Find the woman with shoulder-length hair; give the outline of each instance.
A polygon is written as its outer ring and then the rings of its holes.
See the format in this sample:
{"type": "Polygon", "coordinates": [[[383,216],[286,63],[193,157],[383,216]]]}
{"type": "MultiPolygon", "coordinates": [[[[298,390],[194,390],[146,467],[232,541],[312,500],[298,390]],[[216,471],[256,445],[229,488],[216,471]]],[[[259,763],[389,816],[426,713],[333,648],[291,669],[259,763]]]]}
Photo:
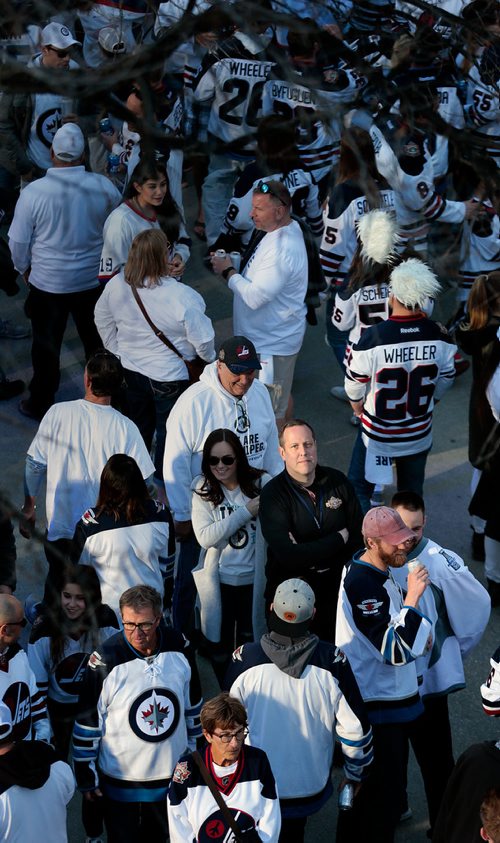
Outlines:
{"type": "Polygon", "coordinates": [[[166,506],[150,498],[147,487],[135,460],[125,454],[114,454],[107,462],[101,474],[99,493],[96,504],[85,512],[77,526],[74,534],[72,555],[73,561],[92,566],[99,578],[103,600],[118,613],[120,595],[131,586],[141,583],[150,586],[160,593],[164,594],[164,578],[167,592],[172,582],[175,553],[175,540],[172,519],[166,506]]]}
{"type": "Polygon", "coordinates": [[[171,275],[178,277],[183,274],[186,262],[189,258],[191,242],[186,230],[182,215],[170,192],[165,162],[160,159],[145,158],[135,167],[125,192],[124,201],[108,217],[104,226],[99,278],[101,282],[106,283],[125,266],[133,238],[142,231],[155,229],[164,231],[169,241],[168,252],[171,264],[171,275]]]}
{"type": "Polygon", "coordinates": [[[214,670],[218,678],[222,679],[231,654],[236,646],[254,639],[254,631],[264,612],[263,593],[263,539],[256,529],[261,487],[271,478],[261,470],[252,467],[249,463],[242,445],[235,433],[227,429],[216,429],[209,434],[203,447],[202,474],[193,481],[192,522],[195,535],[202,549],[198,567],[193,574],[198,591],[201,613],[201,630],[207,640],[214,670]]]}
{"type": "Polygon", "coordinates": [[[95,308],[95,323],[105,347],[120,357],[127,387],[127,414],[137,425],[148,448],[152,446],[153,435],[156,428],[155,476],[161,482],[166,430],[166,420],[176,400],[189,384],[189,375],[185,360],[192,360],[197,356],[210,363],[215,357],[213,325],[205,313],[205,303],[200,294],[171,276],[168,252],[169,245],[166,235],[157,229],[139,233],[133,241],[125,268],[107,284],[95,308]],[[166,345],[158,335],[159,330],[174,347],[178,353],[166,345]]]}

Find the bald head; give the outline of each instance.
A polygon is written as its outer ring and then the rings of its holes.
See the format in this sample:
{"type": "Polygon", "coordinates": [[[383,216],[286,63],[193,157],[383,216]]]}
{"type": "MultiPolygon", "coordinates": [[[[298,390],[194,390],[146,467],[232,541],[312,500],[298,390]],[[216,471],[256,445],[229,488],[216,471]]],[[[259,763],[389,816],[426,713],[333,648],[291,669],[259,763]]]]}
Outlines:
{"type": "Polygon", "coordinates": [[[0,625],[21,620],[24,616],[23,606],[18,599],[11,595],[5,594],[0,594],[0,625]]]}

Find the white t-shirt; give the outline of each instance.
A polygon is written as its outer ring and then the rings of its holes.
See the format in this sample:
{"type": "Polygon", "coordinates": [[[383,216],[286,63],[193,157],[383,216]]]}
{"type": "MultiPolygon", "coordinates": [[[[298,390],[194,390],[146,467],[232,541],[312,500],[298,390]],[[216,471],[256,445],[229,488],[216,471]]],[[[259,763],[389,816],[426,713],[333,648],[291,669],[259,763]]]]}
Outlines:
{"type": "Polygon", "coordinates": [[[243,271],[245,275],[233,274],[227,284],[234,294],[233,317],[234,334],[248,337],[254,344],[259,354],[295,355],[300,349],[305,331],[306,306],[304,302],[308,281],[308,261],[303,235],[298,223],[292,219],[290,224],[269,233],[261,240],[243,271]]]}
{"type": "Polygon", "coordinates": [[[46,512],[48,527],[48,539],[72,538],[82,512],[97,501],[101,474],[109,457],[116,453],[125,453],[135,459],[144,478],[150,477],[154,472],[154,466],[138,429],[134,423],[110,406],[98,404],[84,399],[59,403],[51,407],[42,419],[37,433],[28,450],[28,455],[38,462],[47,466],[46,512]]]}
{"type": "Polygon", "coordinates": [[[51,765],[49,777],[43,786],[34,790],[16,785],[10,787],[0,795],[0,839],[5,843],[32,843],[43,838],[53,843],[67,843],[66,821],[67,817],[66,807],[73,795],[75,788],[74,776],[68,764],[62,761],[57,761],[51,765]]]}

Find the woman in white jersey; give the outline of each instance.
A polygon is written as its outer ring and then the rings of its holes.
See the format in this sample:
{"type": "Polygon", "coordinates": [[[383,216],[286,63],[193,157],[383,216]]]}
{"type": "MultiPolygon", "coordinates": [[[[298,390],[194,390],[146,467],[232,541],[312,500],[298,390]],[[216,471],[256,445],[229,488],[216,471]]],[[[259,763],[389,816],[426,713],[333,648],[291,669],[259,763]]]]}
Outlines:
{"type": "Polygon", "coordinates": [[[190,243],[181,214],[170,193],[166,171],[164,163],[154,160],[143,159],[134,170],[125,194],[125,201],[109,215],[104,226],[104,240],[99,272],[99,281],[106,283],[125,266],[133,239],[140,232],[152,229],[161,229],[166,233],[171,245],[169,246],[170,274],[175,277],[181,277],[190,254],[190,243]]]}

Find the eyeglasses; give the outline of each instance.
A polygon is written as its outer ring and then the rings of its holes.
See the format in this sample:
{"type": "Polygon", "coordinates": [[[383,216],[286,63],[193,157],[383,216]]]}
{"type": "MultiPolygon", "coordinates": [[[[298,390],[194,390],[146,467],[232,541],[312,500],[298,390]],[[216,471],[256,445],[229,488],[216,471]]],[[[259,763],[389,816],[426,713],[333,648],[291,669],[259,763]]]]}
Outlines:
{"type": "Polygon", "coordinates": [[[219,457],[213,456],[209,457],[208,462],[210,466],[215,466],[221,463],[227,466],[233,465],[236,460],[236,457],[228,455],[223,455],[225,456],[219,457]]]}
{"type": "Polygon", "coordinates": [[[288,207],[288,203],[286,203],[273,186],[267,182],[262,182],[261,180],[258,184],[256,189],[261,193],[265,195],[270,194],[280,202],[284,207],[288,207]]]}
{"type": "Polygon", "coordinates": [[[142,101],[143,97],[142,98],[142,93],[140,89],[134,86],[131,90],[131,94],[134,94],[138,99],[142,101]]]}
{"type": "Polygon", "coordinates": [[[58,49],[49,45],[46,45],[46,48],[51,51],[55,53],[56,53],[59,58],[65,58],[69,56],[69,50],[58,49]]]}
{"type": "Polygon", "coordinates": [[[222,734],[212,733],[212,737],[217,737],[223,744],[229,744],[235,737],[238,741],[242,741],[247,736],[249,731],[247,727],[244,727],[232,733],[224,733],[222,734]]]}
{"type": "Polygon", "coordinates": [[[26,627],[28,622],[26,618],[23,617],[22,620],[18,621],[9,621],[4,625],[15,626],[19,626],[23,628],[26,627]]]}
{"type": "Polygon", "coordinates": [[[159,618],[155,618],[154,620],[150,621],[146,621],[138,623],[130,622],[123,622],[123,626],[126,631],[133,633],[136,629],[144,633],[148,633],[154,626],[159,618]]]}

